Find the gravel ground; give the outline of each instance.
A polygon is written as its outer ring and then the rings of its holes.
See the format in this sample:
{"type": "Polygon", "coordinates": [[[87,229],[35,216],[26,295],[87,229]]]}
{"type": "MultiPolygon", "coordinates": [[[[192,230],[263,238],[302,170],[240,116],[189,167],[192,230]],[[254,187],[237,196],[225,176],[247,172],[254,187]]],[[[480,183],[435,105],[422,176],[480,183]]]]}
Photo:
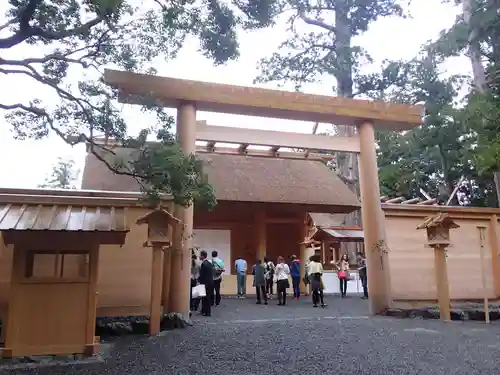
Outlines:
{"type": "Polygon", "coordinates": [[[125,337],[114,343],[101,362],[61,366],[40,367],[29,369],[0,369],[0,374],[18,375],[22,374],[33,375],[115,375],[204,374],[213,375],[330,374],[411,375],[415,374],[498,375],[500,362],[500,324],[493,324],[488,327],[481,323],[467,322],[442,323],[438,321],[410,320],[367,316],[367,302],[355,297],[342,300],[338,297],[327,297],[328,308],[313,309],[308,301],[291,301],[287,307],[275,306],[275,300],[267,306],[256,306],[253,299],[244,300],[224,299],[211,318],[195,317],[195,325],[188,329],[171,331],[157,337],[125,337]]]}

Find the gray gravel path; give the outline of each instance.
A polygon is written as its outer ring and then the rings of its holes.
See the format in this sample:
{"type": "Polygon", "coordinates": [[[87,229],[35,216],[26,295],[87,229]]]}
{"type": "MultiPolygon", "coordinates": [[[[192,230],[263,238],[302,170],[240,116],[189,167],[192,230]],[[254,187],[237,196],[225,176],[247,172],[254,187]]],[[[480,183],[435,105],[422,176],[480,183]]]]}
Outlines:
{"type": "Polygon", "coordinates": [[[255,305],[253,300],[224,300],[211,318],[196,317],[194,326],[185,330],[176,330],[155,338],[139,337],[127,337],[115,342],[101,362],[75,365],[42,367],[30,369],[0,369],[0,374],[55,375],[65,374],[80,375],[119,375],[200,374],[215,375],[330,374],[411,375],[415,374],[428,375],[471,375],[475,374],[496,375],[500,374],[500,324],[487,325],[474,322],[456,322],[447,324],[436,321],[408,320],[380,317],[367,317],[367,303],[355,297],[342,300],[338,297],[328,297],[329,306],[324,309],[313,309],[308,301],[291,301],[287,307],[255,305]]]}

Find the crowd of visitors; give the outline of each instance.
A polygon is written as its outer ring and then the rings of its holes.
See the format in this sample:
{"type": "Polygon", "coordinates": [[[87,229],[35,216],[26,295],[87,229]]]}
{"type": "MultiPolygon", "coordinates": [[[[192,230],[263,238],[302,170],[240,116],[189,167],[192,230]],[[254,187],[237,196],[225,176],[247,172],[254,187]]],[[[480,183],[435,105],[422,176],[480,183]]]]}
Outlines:
{"type": "MultiPolygon", "coordinates": [[[[323,278],[323,266],[319,255],[314,255],[310,257],[308,262],[304,264],[305,274],[301,280],[301,261],[297,256],[293,255],[288,263],[280,255],[275,265],[269,258],[265,257],[263,263],[259,258],[252,267],[253,283],[256,294],[256,303],[267,305],[269,300],[274,296],[273,289],[276,284],[277,306],[283,306],[287,305],[287,292],[290,287],[289,277],[292,281],[293,299],[299,300],[301,296],[301,281],[305,284],[306,288],[305,295],[312,294],[312,307],[326,307],[324,300],[324,292],[325,286],[323,278]]],[[[192,289],[199,285],[204,285],[204,295],[200,298],[191,298],[191,311],[197,311],[201,302],[201,315],[210,316],[212,306],[218,306],[221,301],[221,285],[225,268],[224,261],[218,257],[218,251],[212,251],[210,260],[206,251],[202,250],[198,257],[192,251],[191,284],[192,289]]],[[[339,280],[341,297],[345,298],[347,294],[347,282],[352,279],[350,275],[350,265],[348,256],[344,253],[338,262],[330,262],[336,269],[339,280]]],[[[247,262],[242,258],[237,258],[234,264],[237,278],[237,298],[246,298],[246,292],[247,262]]],[[[367,274],[366,259],[362,253],[358,253],[356,259],[357,267],[363,290],[363,298],[368,298],[367,274]]]]}

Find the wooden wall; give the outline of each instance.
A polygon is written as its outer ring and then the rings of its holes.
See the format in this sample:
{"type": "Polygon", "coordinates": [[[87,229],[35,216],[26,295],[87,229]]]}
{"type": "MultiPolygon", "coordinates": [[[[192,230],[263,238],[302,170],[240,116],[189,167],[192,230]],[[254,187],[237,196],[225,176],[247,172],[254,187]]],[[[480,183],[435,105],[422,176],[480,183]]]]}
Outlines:
{"type": "MultiPolygon", "coordinates": [[[[434,250],[426,246],[426,230],[415,230],[416,226],[422,223],[425,217],[434,212],[417,208],[401,210],[396,208],[385,207],[387,244],[389,248],[389,260],[390,264],[392,297],[396,300],[436,300],[436,277],[434,269],[434,250]]],[[[494,231],[500,232],[498,221],[492,220],[493,214],[487,214],[468,214],[467,209],[448,209],[449,213],[460,227],[450,231],[451,245],[448,249],[447,265],[450,288],[450,297],[457,300],[478,299],[483,298],[483,291],[481,275],[479,226],[485,226],[486,238],[484,243],[486,286],[486,292],[489,298],[500,298],[500,290],[498,284],[500,280],[498,264],[499,259],[498,244],[493,242],[494,231]]],[[[443,212],[448,210],[443,207],[439,207],[443,212]]]]}
{"type": "MultiPolygon", "coordinates": [[[[98,315],[142,314],[147,313],[150,295],[151,249],[141,247],[146,235],[146,226],[134,226],[136,219],[146,213],[144,209],[130,207],[128,211],[128,218],[131,228],[124,246],[102,246],[100,252],[98,291],[98,315]]],[[[426,216],[436,212],[433,208],[408,207],[403,209],[385,205],[384,210],[385,214],[393,299],[406,300],[435,300],[435,277],[433,259],[433,250],[425,246],[425,231],[416,231],[416,226],[421,223],[426,216]]],[[[494,226],[490,226],[493,213],[499,211],[471,209],[450,209],[449,213],[461,227],[451,231],[452,246],[449,250],[448,268],[452,299],[482,299],[482,292],[479,253],[479,236],[477,230],[478,225],[488,226],[485,247],[487,267],[487,291],[490,298],[500,298],[500,285],[498,249],[489,239],[495,229],[500,232],[498,221],[494,226]]],[[[276,259],[279,254],[288,257],[299,252],[300,232],[297,224],[286,224],[268,223],[267,228],[267,253],[271,259],[276,259]]],[[[246,259],[250,269],[256,257],[256,231],[253,225],[232,224],[231,228],[215,228],[214,229],[231,229],[231,269],[233,274],[234,260],[240,256],[246,259]]],[[[12,249],[0,245],[0,308],[5,308],[8,298],[12,249]]],[[[235,294],[235,275],[225,276],[222,291],[227,294],[235,294]]],[[[249,276],[247,285],[251,289],[251,276],[249,276]]]]}

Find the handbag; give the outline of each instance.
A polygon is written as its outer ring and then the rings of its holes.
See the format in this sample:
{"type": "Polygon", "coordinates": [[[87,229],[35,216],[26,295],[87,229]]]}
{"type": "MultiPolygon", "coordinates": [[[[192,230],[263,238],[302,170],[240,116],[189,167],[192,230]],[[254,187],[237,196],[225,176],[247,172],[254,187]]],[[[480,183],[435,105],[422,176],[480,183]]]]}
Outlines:
{"type": "Polygon", "coordinates": [[[338,278],[341,279],[347,279],[348,277],[348,272],[346,271],[338,271],[338,278]]]}
{"type": "Polygon", "coordinates": [[[206,295],[206,289],[204,284],[199,284],[192,288],[192,297],[195,299],[199,298],[207,296],[206,295]]]}

